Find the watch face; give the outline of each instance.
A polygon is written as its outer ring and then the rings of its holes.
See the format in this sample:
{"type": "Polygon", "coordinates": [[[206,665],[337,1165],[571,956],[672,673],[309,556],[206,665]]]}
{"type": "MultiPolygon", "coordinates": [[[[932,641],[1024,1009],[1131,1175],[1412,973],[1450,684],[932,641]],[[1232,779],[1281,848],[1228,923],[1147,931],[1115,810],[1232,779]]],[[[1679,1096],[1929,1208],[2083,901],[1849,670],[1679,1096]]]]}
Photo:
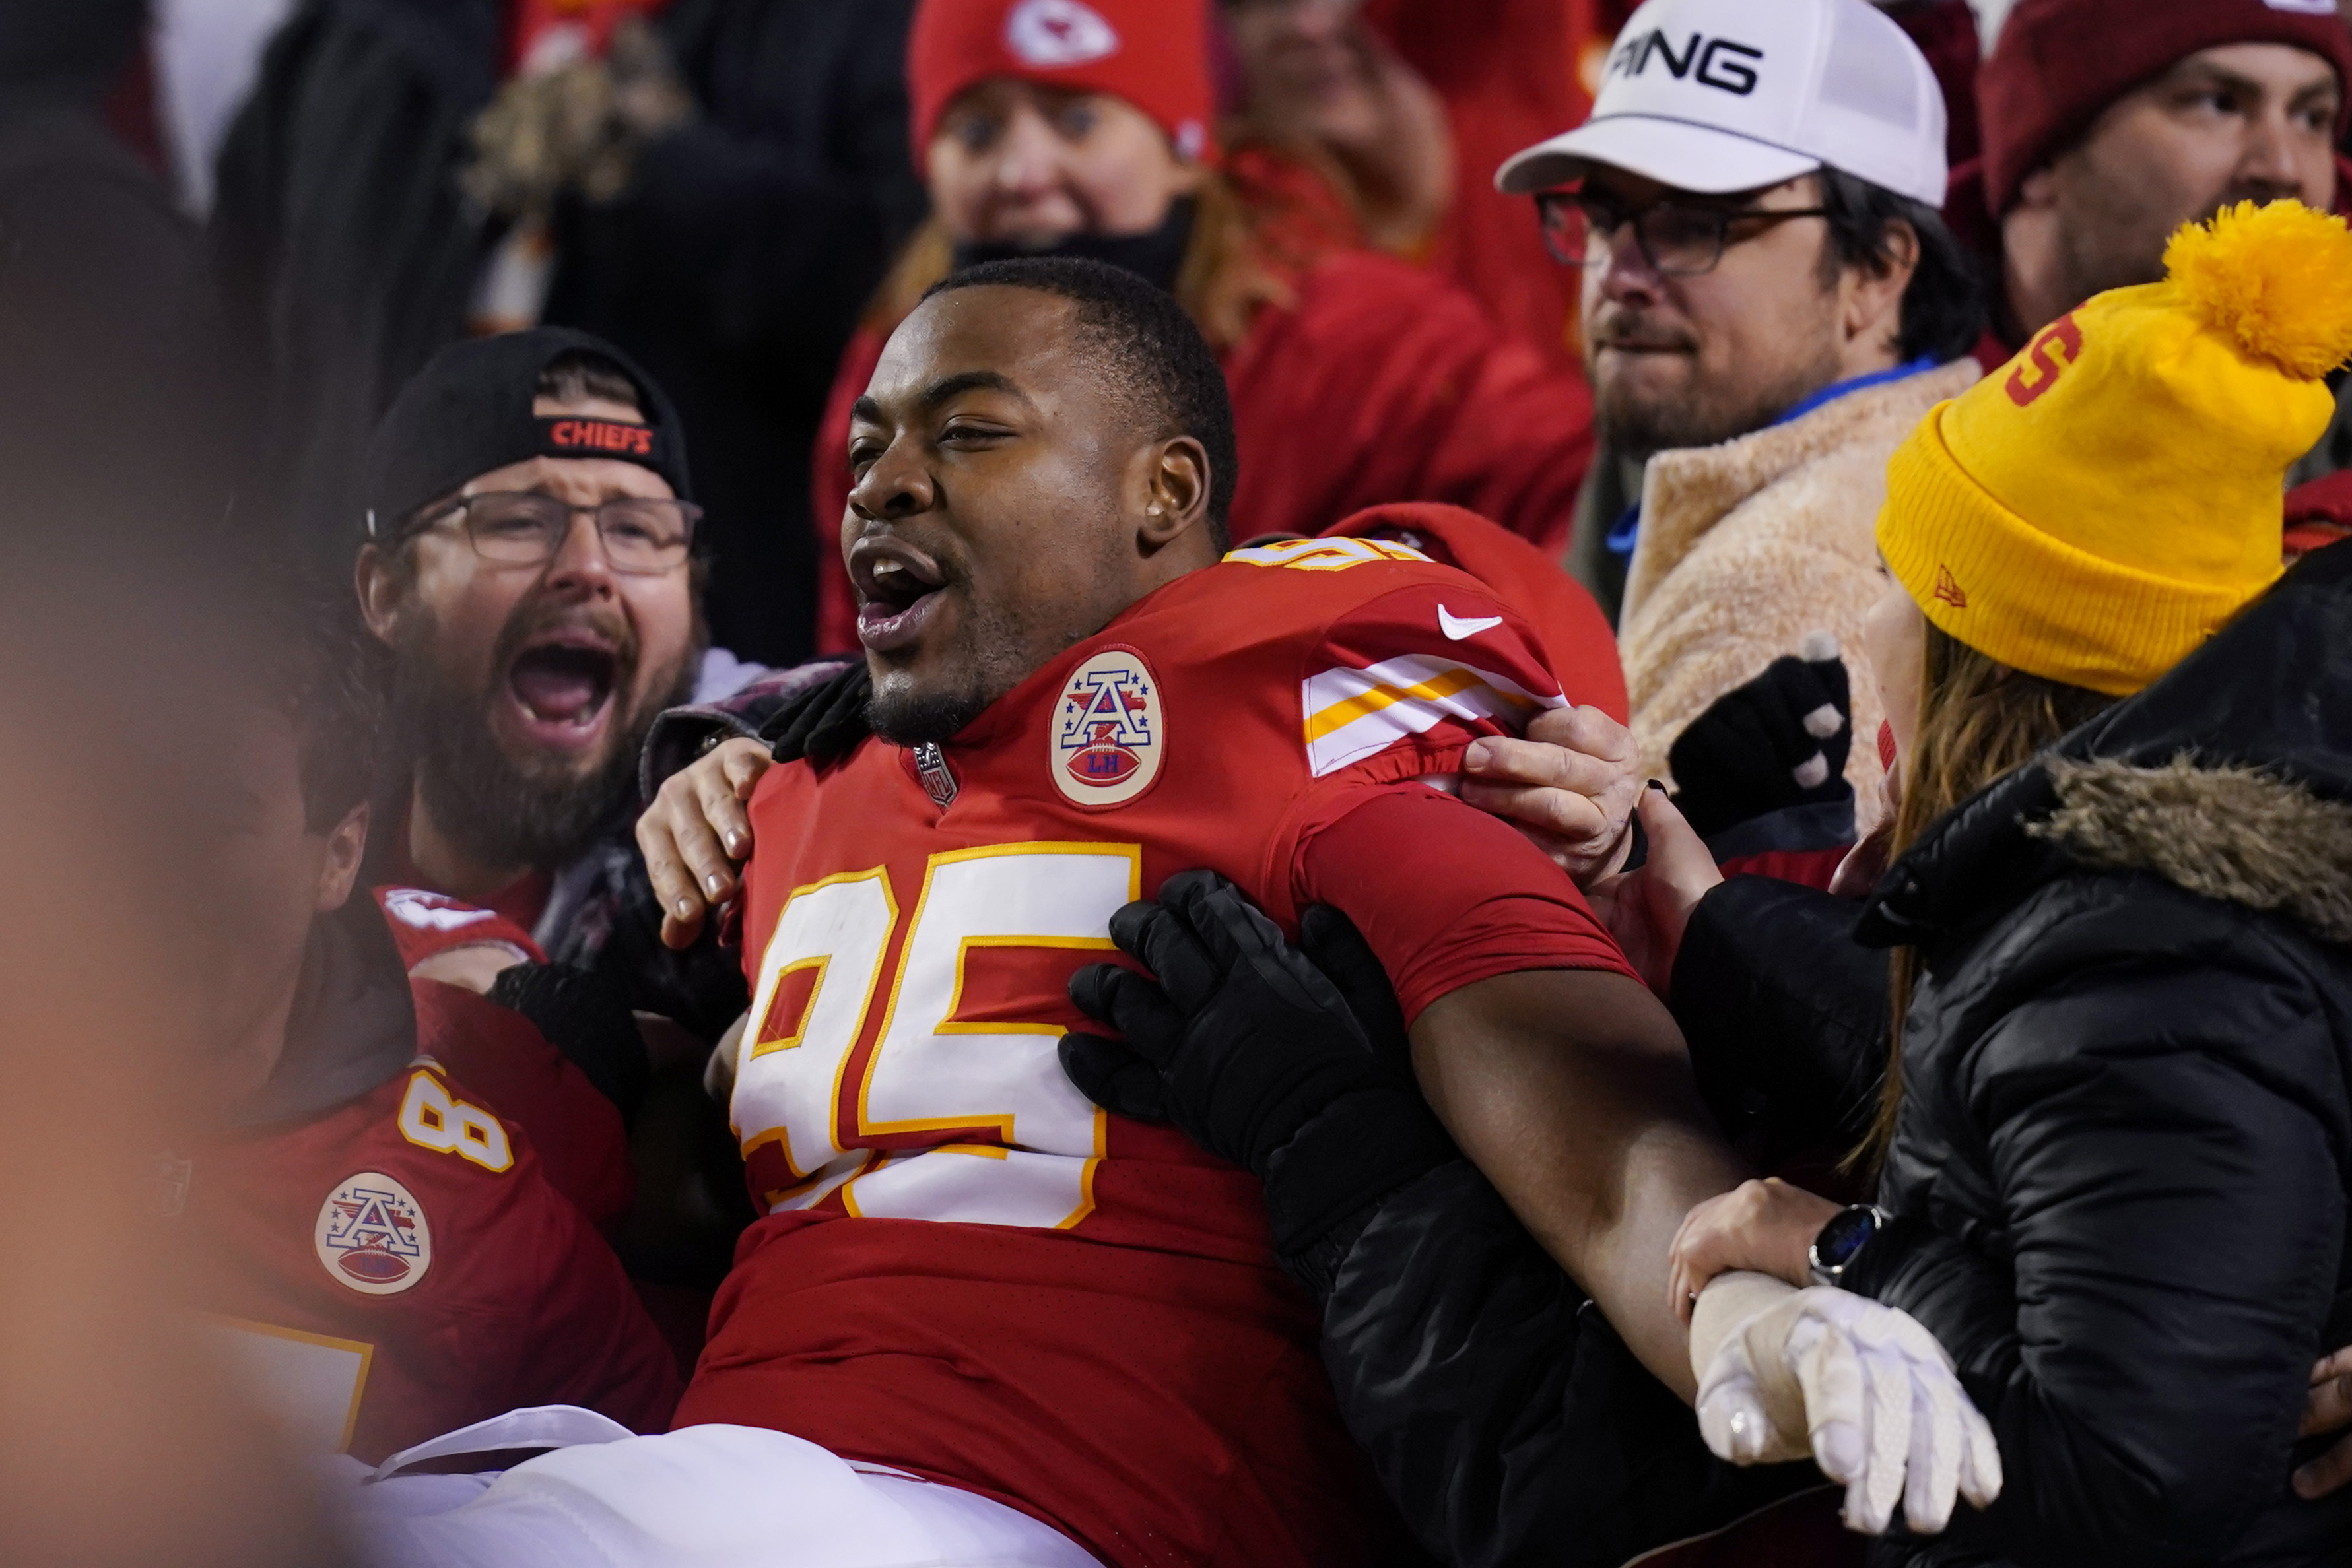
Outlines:
{"type": "Polygon", "coordinates": [[[1844,1209],[1825,1223],[1813,1246],[1821,1267],[1831,1270],[1842,1269],[1850,1263],[1874,1232],[1877,1226],[1877,1217],[1867,1206],[1844,1209]]]}

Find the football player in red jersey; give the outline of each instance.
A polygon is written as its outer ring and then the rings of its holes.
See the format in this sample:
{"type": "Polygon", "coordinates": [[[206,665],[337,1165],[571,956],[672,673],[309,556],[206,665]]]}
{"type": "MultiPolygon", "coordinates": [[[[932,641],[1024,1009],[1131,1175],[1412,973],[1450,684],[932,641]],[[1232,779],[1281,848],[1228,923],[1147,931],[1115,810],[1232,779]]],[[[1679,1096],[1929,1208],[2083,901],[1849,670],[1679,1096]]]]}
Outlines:
{"type": "MultiPolygon", "coordinates": [[[[1066,996],[1069,974],[1108,950],[1110,915],[1181,868],[1216,866],[1286,925],[1311,900],[1349,911],[1394,980],[1436,1100],[1458,1136],[1662,1375],[1688,1389],[1682,1329],[1663,1300],[1666,1249],[1685,1207],[1740,1175],[1706,1127],[1672,1027],[1564,877],[1517,832],[1444,792],[1466,747],[1563,702],[1523,621],[1475,580],[1385,541],[1312,539],[1219,558],[1233,449],[1221,379],[1197,333],[1160,291],[1092,264],[1037,260],[973,268],[930,297],[896,334],[857,412],[845,552],[861,590],[866,663],[779,718],[773,765],[717,834],[749,843],[744,951],[756,998],[733,1060],[733,1113],[763,1208],[715,1310],[712,1338],[670,1436],[564,1449],[514,1469],[462,1509],[411,1521],[401,1561],[552,1563],[601,1551],[623,1562],[716,1562],[756,1549],[773,1564],[898,1561],[982,1533],[1007,1562],[1297,1564],[1357,1561],[1364,1548],[1360,1464],[1333,1408],[1308,1302],[1279,1271],[1255,1178],[1167,1128],[1097,1112],[1061,1072],[1059,1039],[1087,1022],[1066,996]]],[[[702,797],[746,771],[740,742],[705,758],[640,834],[651,853],[702,797]]],[[[682,927],[705,907],[673,881],[663,891],[682,927]]],[[[1451,1154],[1425,1125],[1398,1125],[1433,1160],[1451,1154]]]]}
{"type": "Polygon", "coordinates": [[[366,838],[369,708],[347,662],[310,646],[290,653],[223,749],[235,788],[211,806],[219,831],[200,849],[225,912],[203,939],[217,943],[205,1034],[220,1047],[205,1077],[216,1097],[184,1145],[157,1159],[153,1173],[164,1222],[184,1228],[213,1266],[196,1300],[235,1364],[302,1446],[373,1463],[415,1442],[519,1405],[580,1404],[640,1430],[666,1425],[679,1385],[672,1355],[582,1207],[552,1184],[526,1137],[428,1052],[555,1063],[554,1052],[520,1016],[439,982],[411,982],[374,901],[351,898],[366,838]]]}

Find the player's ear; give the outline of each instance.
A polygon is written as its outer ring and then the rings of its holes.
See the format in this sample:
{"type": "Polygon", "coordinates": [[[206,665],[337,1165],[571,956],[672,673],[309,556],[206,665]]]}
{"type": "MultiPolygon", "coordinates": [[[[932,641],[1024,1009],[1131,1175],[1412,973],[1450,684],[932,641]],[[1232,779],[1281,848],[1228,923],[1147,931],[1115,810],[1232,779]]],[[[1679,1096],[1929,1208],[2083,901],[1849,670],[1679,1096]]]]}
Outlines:
{"type": "Polygon", "coordinates": [[[1192,436],[1178,436],[1158,444],[1148,477],[1146,504],[1139,533],[1141,545],[1147,552],[1156,551],[1190,529],[1206,524],[1211,482],[1209,461],[1203,445],[1192,436]]]}
{"type": "Polygon", "coordinates": [[[364,800],[352,809],[328,833],[325,856],[321,862],[314,911],[325,915],[341,907],[349,898],[359,876],[366,846],[371,808],[364,800]]]}

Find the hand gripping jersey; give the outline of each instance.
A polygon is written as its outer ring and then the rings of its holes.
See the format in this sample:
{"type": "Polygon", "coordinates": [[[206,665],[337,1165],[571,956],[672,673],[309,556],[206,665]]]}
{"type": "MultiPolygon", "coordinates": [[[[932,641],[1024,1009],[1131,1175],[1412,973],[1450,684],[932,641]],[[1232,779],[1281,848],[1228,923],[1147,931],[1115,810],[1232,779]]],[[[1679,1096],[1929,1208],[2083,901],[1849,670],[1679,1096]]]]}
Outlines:
{"type": "Polygon", "coordinates": [[[369,1463],[431,1437],[518,1406],[560,1403],[587,1406],[642,1432],[664,1429],[678,1390],[675,1361],[613,1255],[574,1204],[550,1185],[525,1136],[425,1057],[373,1089],[313,1117],[245,1129],[169,1166],[163,1207],[215,1267],[202,1302],[226,1351],[307,1451],[348,1452],[369,1463]]]}
{"type": "Polygon", "coordinates": [[[873,738],[821,774],[803,760],[772,768],[752,797],[744,951],[755,997],[739,1054],[732,1112],[763,1219],[746,1235],[678,1420],[779,1427],[855,1460],[894,1466],[998,1498],[1066,1531],[1107,1563],[1328,1564],[1359,1558],[1368,1491],[1319,1364],[1312,1311],[1273,1263],[1257,1183],[1167,1129],[1109,1117],[1079,1095],[1058,1067],[1057,1037],[1087,1023],[1065,992],[1074,969],[1111,955],[1109,915],[1177,871],[1205,864],[1229,876],[1286,928],[1315,900],[1345,908],[1381,955],[1411,1017],[1452,989],[1514,969],[1624,967],[1571,885],[1515,831],[1440,791],[1466,745],[1562,701],[1523,622],[1475,580],[1390,542],[1331,538],[1248,549],[1160,589],[1037,672],[945,746],[907,750],[873,738]]]}

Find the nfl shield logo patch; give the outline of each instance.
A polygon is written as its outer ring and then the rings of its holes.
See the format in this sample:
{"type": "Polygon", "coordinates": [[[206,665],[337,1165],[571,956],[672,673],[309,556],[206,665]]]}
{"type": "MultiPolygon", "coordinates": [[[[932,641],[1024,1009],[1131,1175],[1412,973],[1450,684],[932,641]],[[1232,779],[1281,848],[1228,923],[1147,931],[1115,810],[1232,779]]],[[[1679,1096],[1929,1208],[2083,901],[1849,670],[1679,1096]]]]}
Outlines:
{"type": "Polygon", "coordinates": [[[403,1291],[421,1281],[432,1260],[430,1228],[421,1206],[401,1182],[381,1173],[364,1172],[348,1178],[330,1194],[321,1207],[314,1229],[314,1245],[322,1265],[338,1282],[367,1295],[388,1295],[403,1291]]]}
{"type": "Polygon", "coordinates": [[[1056,707],[1050,735],[1049,770],[1064,796],[1083,809],[1100,809],[1123,805],[1139,797],[1157,780],[1162,765],[1166,737],[1159,683],[1140,653],[1132,648],[1111,647],[1094,653],[1071,673],[1056,707]]]}

